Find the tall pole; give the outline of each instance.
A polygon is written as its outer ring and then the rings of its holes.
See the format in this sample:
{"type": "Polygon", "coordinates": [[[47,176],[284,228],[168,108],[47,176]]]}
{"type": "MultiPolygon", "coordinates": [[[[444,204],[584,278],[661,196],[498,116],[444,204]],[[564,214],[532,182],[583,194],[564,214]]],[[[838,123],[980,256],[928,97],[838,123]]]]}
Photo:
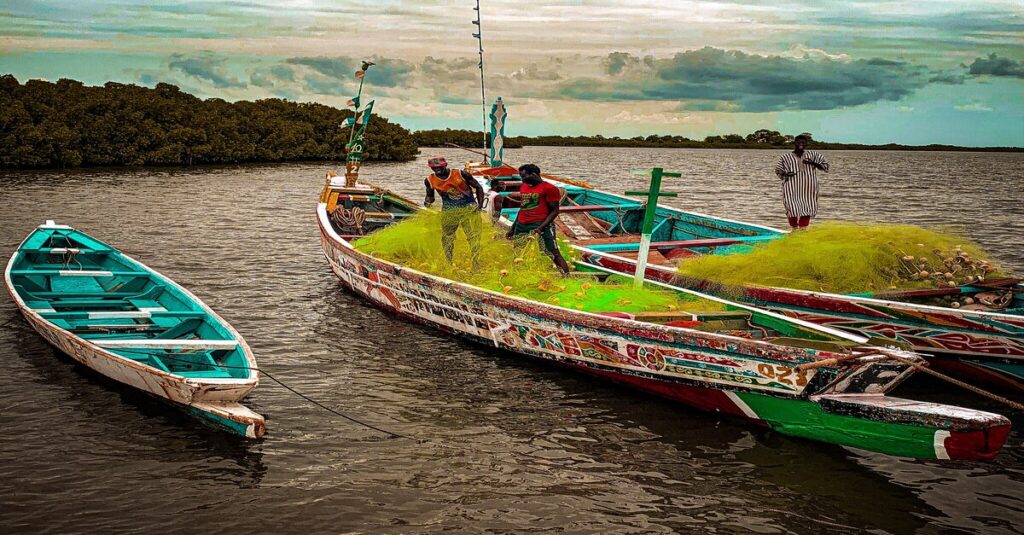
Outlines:
{"type": "MultiPolygon", "coordinates": [[[[481,106],[482,118],[483,146],[482,144],[483,152],[487,153],[487,122],[486,103],[484,78],[484,60],[482,42],[482,34],[481,15],[480,0],[476,0],[476,7],[473,9],[477,12],[476,19],[472,23],[476,25],[478,29],[473,35],[478,41],[479,62],[478,65],[480,72],[481,106]]],[[[484,164],[488,164],[486,155],[484,158],[484,164]]]]}

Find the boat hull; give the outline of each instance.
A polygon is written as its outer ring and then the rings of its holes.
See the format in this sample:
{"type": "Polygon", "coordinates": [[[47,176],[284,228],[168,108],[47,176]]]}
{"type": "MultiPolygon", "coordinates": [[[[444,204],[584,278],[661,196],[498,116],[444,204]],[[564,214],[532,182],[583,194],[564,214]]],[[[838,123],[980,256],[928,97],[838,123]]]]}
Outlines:
{"type": "MultiPolygon", "coordinates": [[[[690,332],[674,336],[656,328],[638,328],[631,322],[582,313],[552,312],[542,305],[487,292],[405,269],[361,253],[334,234],[320,213],[321,240],[329,266],[347,288],[385,310],[448,333],[519,354],[539,358],[670,398],[701,409],[750,419],[783,433],[896,455],[937,459],[986,459],[994,457],[1009,431],[1009,421],[997,415],[966,410],[944,421],[935,420],[934,407],[921,407],[898,418],[893,410],[845,415],[838,401],[830,411],[822,402],[809,399],[804,391],[814,380],[814,372],[796,372],[796,364],[813,358],[803,350],[723,336],[690,332]]],[[[864,402],[869,405],[885,396],[863,393],[864,402]]]]}
{"type": "Polygon", "coordinates": [[[5,272],[5,286],[25,320],[45,341],[80,364],[112,380],[154,396],[198,417],[204,424],[250,438],[262,437],[266,429],[264,418],[237,403],[259,384],[255,360],[249,347],[233,328],[192,293],[151,268],[114,250],[121,258],[175,289],[199,306],[233,336],[244,353],[248,368],[253,371],[249,378],[192,378],[167,372],[122,356],[76,335],[48,320],[27,304],[15,287],[11,273],[21,254],[20,250],[11,257],[5,272]]]}

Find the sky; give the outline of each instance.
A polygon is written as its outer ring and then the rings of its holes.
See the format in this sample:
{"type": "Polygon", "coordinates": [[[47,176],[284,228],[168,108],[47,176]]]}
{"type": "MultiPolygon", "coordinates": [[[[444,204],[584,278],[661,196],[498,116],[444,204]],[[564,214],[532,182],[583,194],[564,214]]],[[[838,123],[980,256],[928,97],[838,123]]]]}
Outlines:
{"type": "MultiPolygon", "coordinates": [[[[788,134],[811,132],[816,139],[858,143],[944,144],[1024,147],[1024,0],[895,2],[858,0],[811,1],[575,0],[543,1],[481,0],[487,99],[502,96],[508,107],[507,135],[680,135],[695,138],[767,128],[788,134]]],[[[356,91],[354,72],[365,58],[377,63],[366,76],[365,98],[376,98],[375,111],[413,130],[433,128],[482,128],[473,0],[442,1],[136,0],[4,0],[0,5],[0,71],[23,80],[73,78],[93,85],[113,81],[150,86],[168,82],[196,95],[231,100],[275,98],[342,106],[356,91]]]]}

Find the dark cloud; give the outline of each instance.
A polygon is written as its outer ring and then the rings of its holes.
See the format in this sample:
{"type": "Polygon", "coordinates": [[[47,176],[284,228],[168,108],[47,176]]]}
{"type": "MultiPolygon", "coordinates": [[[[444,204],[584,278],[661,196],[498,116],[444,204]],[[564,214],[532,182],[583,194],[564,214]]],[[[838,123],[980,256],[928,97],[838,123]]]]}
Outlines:
{"type": "MultiPolygon", "coordinates": [[[[306,66],[325,76],[340,80],[351,80],[362,64],[362,60],[348,57],[295,57],[285,60],[289,64],[306,66]]],[[[375,57],[370,60],[376,63],[368,70],[365,78],[367,83],[384,87],[395,87],[404,83],[415,68],[414,64],[401,60],[375,57]]]]}
{"type": "MultiPolygon", "coordinates": [[[[778,56],[763,56],[706,47],[702,49],[679,53],[668,59],[651,59],[648,63],[654,68],[638,76],[606,80],[573,79],[558,86],[558,95],[566,98],[613,101],[632,100],[702,100],[727,102],[738,111],[760,112],[786,110],[825,110],[859,105],[884,100],[899,100],[927,84],[929,72],[926,68],[903,62],[884,59],[841,61],[830,59],[801,60],[778,56]]],[[[615,59],[616,64],[627,65],[629,60],[615,59]]]]}
{"type": "Polygon", "coordinates": [[[964,74],[955,72],[947,72],[935,71],[928,80],[929,83],[935,83],[955,85],[963,84],[967,78],[964,74]]]}
{"type": "Polygon", "coordinates": [[[209,52],[203,52],[196,56],[188,56],[181,54],[173,54],[168,65],[172,70],[177,70],[192,77],[208,82],[218,88],[242,88],[247,87],[245,83],[230,75],[225,67],[226,59],[209,52]]]}
{"type": "Polygon", "coordinates": [[[1008,77],[1024,78],[1024,63],[1008,58],[997,56],[994,52],[986,57],[977,57],[968,68],[970,74],[975,76],[984,75],[1008,77]]]}
{"type": "Polygon", "coordinates": [[[366,78],[367,83],[387,87],[396,87],[404,83],[409,77],[416,67],[413,64],[403,60],[382,58],[375,57],[373,60],[376,64],[367,71],[366,78]]]}
{"type": "Polygon", "coordinates": [[[358,66],[355,60],[345,57],[293,57],[286,60],[287,64],[307,66],[326,76],[340,79],[352,77],[358,66]]]}
{"type": "Polygon", "coordinates": [[[428,55],[420,64],[420,71],[431,80],[443,80],[466,81],[474,80],[478,78],[478,60],[468,58],[446,59],[436,59],[428,55]]]}
{"type": "Polygon", "coordinates": [[[603,62],[607,73],[614,76],[619,74],[624,70],[627,65],[639,63],[639,59],[629,53],[619,52],[612,52],[607,56],[603,62]]]}

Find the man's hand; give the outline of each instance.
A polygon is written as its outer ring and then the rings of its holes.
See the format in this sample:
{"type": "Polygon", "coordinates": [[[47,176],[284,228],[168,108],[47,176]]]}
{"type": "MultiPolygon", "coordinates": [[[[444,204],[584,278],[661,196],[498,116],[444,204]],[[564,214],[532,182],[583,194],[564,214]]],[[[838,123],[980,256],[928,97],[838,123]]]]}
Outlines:
{"type": "Polygon", "coordinates": [[[539,227],[531,231],[531,235],[532,234],[538,237],[541,237],[544,231],[545,227],[539,227]]]}

